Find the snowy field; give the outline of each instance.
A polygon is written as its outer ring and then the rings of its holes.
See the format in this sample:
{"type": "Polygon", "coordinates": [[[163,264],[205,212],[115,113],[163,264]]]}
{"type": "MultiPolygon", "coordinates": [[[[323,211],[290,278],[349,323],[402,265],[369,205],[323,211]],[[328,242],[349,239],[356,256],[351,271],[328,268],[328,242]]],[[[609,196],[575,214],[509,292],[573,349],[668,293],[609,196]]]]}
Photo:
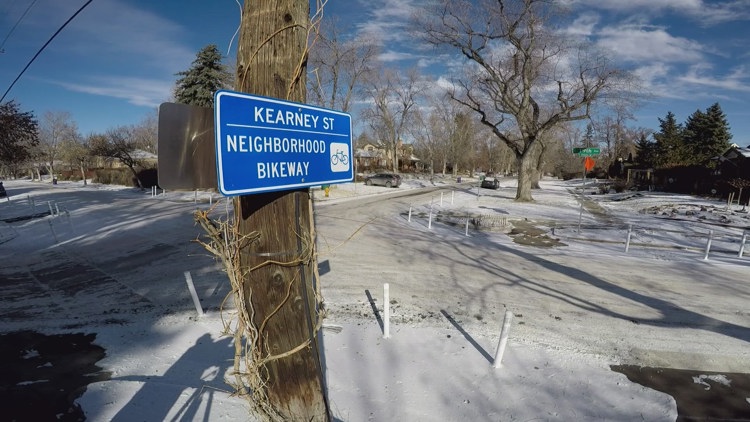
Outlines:
{"type": "MultiPolygon", "coordinates": [[[[520,259],[543,280],[561,281],[559,291],[528,287],[529,295],[515,296],[509,286],[503,306],[475,304],[457,291],[433,292],[437,302],[472,302],[470,309],[436,308],[425,316],[427,306],[404,280],[433,272],[444,278],[439,265],[419,261],[415,251],[405,253],[404,273],[389,280],[361,273],[356,265],[342,270],[339,262],[368,256],[368,232],[319,224],[319,262],[330,261],[333,270],[322,276],[323,292],[331,314],[325,323],[342,331],[324,329],[323,346],[329,402],[338,421],[573,421],[674,421],[678,413],[672,397],[629,381],[609,366],[623,363],[670,364],[683,368],[728,371],[750,368],[750,314],[745,306],[750,298],[750,248],[740,257],[744,231],[750,229],[748,209],[716,200],[652,192],[600,193],[593,182],[544,180],[533,204],[514,203],[515,180],[503,179],[499,190],[477,189],[475,179],[458,185],[449,180],[406,179],[398,190],[351,184],[333,186],[328,196],[320,189],[314,189],[317,219],[363,200],[425,190],[429,194],[402,201],[397,211],[384,217],[381,229],[434,237],[434,243],[500,250],[492,259],[520,259]],[[667,324],[636,324],[662,312],[684,293],[666,282],[706,278],[689,274],[710,274],[714,285],[695,287],[695,293],[714,298],[718,288],[727,293],[722,301],[678,310],[698,319],[720,306],[727,312],[705,319],[717,329],[668,327],[675,337],[660,338],[667,324]],[[543,274],[550,268],[566,277],[583,279],[579,272],[623,271],[644,279],[638,291],[619,294],[621,299],[572,298],[565,290],[572,281],[543,274]],[[501,368],[492,366],[506,310],[514,315],[501,368]],[[391,282],[393,311],[389,339],[383,339],[383,282],[391,282]],[[623,332],[649,329],[650,344],[630,345],[623,332]],[[338,285],[358,276],[374,298],[371,302],[361,289],[338,285]],[[554,331],[533,320],[548,316],[566,326],[554,331]],[[636,302],[636,298],[650,298],[632,306],[637,316],[614,301],[636,302]],[[355,236],[343,249],[334,249],[335,239],[355,236]],[[565,307],[573,305],[582,311],[571,321],[565,307]]],[[[217,264],[191,241],[201,234],[190,213],[222,199],[216,194],[184,192],[143,192],[131,189],[63,182],[57,185],[26,181],[4,181],[10,198],[0,199],[0,275],[41,274],[40,266],[74,261],[108,280],[98,289],[64,290],[51,283],[38,283],[38,295],[4,293],[6,313],[0,331],[33,330],[47,334],[83,332],[96,334],[95,343],[106,349],[106,357],[97,364],[112,375],[110,379],[90,384],[78,402],[89,421],[248,420],[245,404],[231,395],[222,379],[231,364],[231,341],[222,335],[221,304],[229,285],[217,264]],[[184,278],[189,270],[206,314],[198,317],[184,278]],[[17,218],[39,213],[38,219],[17,218]]],[[[385,265],[375,260],[369,268],[385,265]]]]}

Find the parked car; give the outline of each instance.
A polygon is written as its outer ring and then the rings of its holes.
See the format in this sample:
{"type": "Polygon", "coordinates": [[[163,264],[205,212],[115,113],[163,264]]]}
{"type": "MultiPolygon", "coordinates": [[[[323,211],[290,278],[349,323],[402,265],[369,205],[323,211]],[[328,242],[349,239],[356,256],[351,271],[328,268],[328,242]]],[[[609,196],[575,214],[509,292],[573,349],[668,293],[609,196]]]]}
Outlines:
{"type": "Polygon", "coordinates": [[[487,177],[482,180],[481,185],[482,188],[497,189],[500,187],[500,183],[498,179],[493,177],[487,177]]]}
{"type": "Polygon", "coordinates": [[[388,187],[399,187],[401,183],[401,178],[398,174],[388,173],[378,173],[369,176],[365,178],[365,184],[369,186],[372,185],[376,185],[388,187]]]}

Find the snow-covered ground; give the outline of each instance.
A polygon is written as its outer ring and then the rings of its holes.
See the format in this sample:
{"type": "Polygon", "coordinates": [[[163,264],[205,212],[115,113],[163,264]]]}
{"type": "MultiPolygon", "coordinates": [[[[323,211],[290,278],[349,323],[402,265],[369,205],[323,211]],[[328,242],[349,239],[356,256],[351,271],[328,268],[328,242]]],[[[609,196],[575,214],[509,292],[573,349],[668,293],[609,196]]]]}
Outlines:
{"type": "MultiPolygon", "coordinates": [[[[223,381],[232,355],[230,339],[222,336],[222,319],[218,310],[229,285],[217,264],[190,241],[201,234],[190,213],[220,199],[216,194],[172,192],[155,196],[131,189],[62,182],[56,185],[26,181],[5,181],[10,200],[0,199],[0,220],[47,211],[57,215],[0,224],[0,265],[4,273],[34,272],[41,259],[70,259],[89,264],[88,270],[98,271],[118,289],[119,304],[107,303],[101,292],[58,293],[54,286],[42,286],[46,294],[17,296],[12,305],[26,316],[0,322],[0,332],[30,329],[45,333],[72,332],[94,333],[107,355],[98,365],[111,373],[111,379],[91,384],[78,402],[89,420],[205,420],[249,420],[244,403],[231,395],[223,381]],[[190,298],[183,273],[190,271],[206,313],[199,318],[190,298]]],[[[498,311],[490,324],[467,316],[455,319],[449,312],[425,319],[403,299],[387,340],[374,312],[361,312],[371,305],[365,300],[347,304],[354,295],[331,288],[338,276],[335,270],[324,276],[323,293],[332,308],[327,324],[342,327],[342,331],[324,330],[323,347],[329,399],[334,416],[340,421],[526,421],[530,420],[585,421],[673,421],[678,414],[672,397],[633,383],[609,367],[623,362],[623,354],[579,346],[560,332],[544,337],[523,321],[518,310],[511,326],[509,342],[500,368],[492,367],[504,314],[498,311]]],[[[333,186],[327,197],[322,189],[313,190],[319,213],[326,213],[326,206],[409,190],[435,188],[429,201],[417,201],[391,217],[394,224],[437,233],[436,242],[449,238],[457,242],[468,233],[475,247],[501,244],[522,251],[525,256],[562,257],[605,269],[626,256],[633,262],[658,263],[666,278],[688,266],[704,265],[729,278],[745,274],[733,288],[734,302],[750,298],[747,274],[750,267],[750,245],[742,258],[738,254],[743,233],[750,225],[747,210],[715,200],[682,195],[642,192],[600,194],[593,185],[581,190],[581,181],[544,180],[533,205],[513,202],[515,181],[503,178],[500,190],[477,189],[473,180],[457,185],[447,178],[434,182],[411,178],[399,190],[365,186],[360,183],[333,186]]],[[[744,307],[729,323],[748,331],[750,315],[744,307]]],[[[382,284],[372,284],[370,289],[382,311],[382,284]]],[[[750,361],[750,355],[732,350],[741,364],[750,361]]],[[[414,272],[430,273],[430,263],[422,263],[414,272]]],[[[728,339],[727,348],[750,339],[728,339]]],[[[648,285],[637,293],[648,297],[648,285]]],[[[575,322],[585,329],[586,320],[575,322]]]]}

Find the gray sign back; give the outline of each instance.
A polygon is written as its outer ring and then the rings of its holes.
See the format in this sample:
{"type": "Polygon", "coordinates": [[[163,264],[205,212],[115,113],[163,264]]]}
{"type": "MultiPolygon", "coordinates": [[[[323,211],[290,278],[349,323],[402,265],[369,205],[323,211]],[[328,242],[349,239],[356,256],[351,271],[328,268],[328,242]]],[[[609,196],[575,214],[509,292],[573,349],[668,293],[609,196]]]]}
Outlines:
{"type": "Polygon", "coordinates": [[[158,182],[161,189],[179,190],[218,189],[217,176],[213,109],[209,108],[173,103],[162,103],[159,108],[158,123],[158,182]]]}

